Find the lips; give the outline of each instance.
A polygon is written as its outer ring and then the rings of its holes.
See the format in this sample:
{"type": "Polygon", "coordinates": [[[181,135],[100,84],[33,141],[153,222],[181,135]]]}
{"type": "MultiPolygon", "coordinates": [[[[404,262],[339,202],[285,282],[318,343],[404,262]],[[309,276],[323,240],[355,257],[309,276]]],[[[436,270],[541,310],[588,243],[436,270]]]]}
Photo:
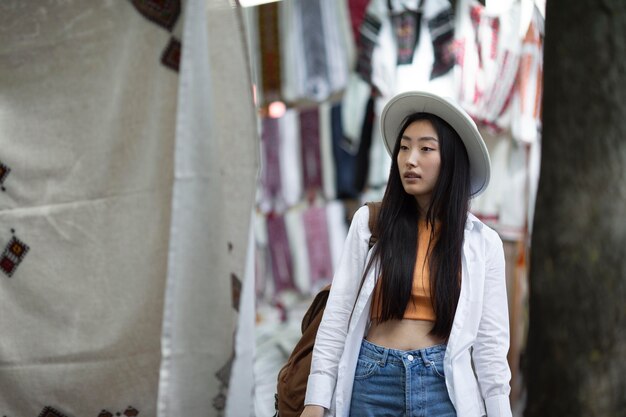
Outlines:
{"type": "Polygon", "coordinates": [[[422,176],[415,173],[408,172],[403,175],[405,179],[420,179],[421,177],[422,176]]]}

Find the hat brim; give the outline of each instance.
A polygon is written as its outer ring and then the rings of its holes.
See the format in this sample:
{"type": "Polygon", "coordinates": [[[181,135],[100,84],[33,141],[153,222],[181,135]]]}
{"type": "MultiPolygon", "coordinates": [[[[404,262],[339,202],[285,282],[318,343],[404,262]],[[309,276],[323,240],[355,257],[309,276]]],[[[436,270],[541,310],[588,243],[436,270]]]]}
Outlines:
{"type": "Polygon", "coordinates": [[[385,106],[381,115],[381,131],[388,153],[392,155],[395,143],[399,135],[402,124],[409,115],[421,112],[433,114],[444,120],[457,132],[465,146],[468,155],[470,167],[471,197],[476,197],[486,189],[490,180],[490,160],[487,148],[473,120],[462,108],[455,103],[445,98],[426,92],[411,91],[400,94],[391,99],[385,106]]]}

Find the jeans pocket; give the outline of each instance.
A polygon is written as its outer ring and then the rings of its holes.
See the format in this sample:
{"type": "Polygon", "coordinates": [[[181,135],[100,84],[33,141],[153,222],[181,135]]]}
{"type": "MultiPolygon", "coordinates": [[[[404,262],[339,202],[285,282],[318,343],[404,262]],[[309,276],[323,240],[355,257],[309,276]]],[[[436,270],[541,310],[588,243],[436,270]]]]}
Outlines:
{"type": "Polygon", "coordinates": [[[358,360],[354,378],[356,380],[364,379],[370,377],[375,372],[379,365],[375,362],[369,360],[365,360],[360,357],[358,360]]]}

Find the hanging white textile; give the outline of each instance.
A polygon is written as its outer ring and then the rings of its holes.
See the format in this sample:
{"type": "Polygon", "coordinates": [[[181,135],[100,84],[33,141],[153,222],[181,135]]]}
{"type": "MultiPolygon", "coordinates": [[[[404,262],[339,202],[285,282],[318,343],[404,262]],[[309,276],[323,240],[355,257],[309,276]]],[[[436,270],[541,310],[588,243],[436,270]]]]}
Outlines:
{"type": "Polygon", "coordinates": [[[439,95],[451,97],[453,92],[453,73],[449,72],[436,78],[431,78],[435,56],[433,48],[433,34],[429,28],[429,22],[451,8],[448,0],[424,0],[422,8],[418,9],[419,2],[414,0],[396,0],[391,2],[392,11],[389,11],[387,0],[373,0],[368,7],[368,14],[375,16],[382,22],[378,38],[378,43],[374,49],[372,57],[372,82],[381,94],[382,98],[376,102],[376,114],[380,114],[386,102],[398,93],[413,90],[430,91],[439,95]],[[420,23],[417,27],[417,44],[411,57],[406,64],[398,65],[398,44],[390,14],[402,13],[407,11],[420,12],[420,23]]]}
{"type": "Polygon", "coordinates": [[[296,289],[303,294],[308,294],[311,290],[311,282],[309,256],[308,256],[305,227],[302,216],[305,209],[305,205],[299,205],[291,208],[285,212],[285,221],[288,239],[289,247],[291,254],[293,265],[293,278],[296,289]]]}
{"type": "Polygon", "coordinates": [[[453,97],[453,71],[448,71],[433,77],[436,62],[433,38],[437,33],[447,30],[452,32],[452,19],[442,27],[434,28],[434,22],[438,20],[445,21],[450,12],[450,3],[446,0],[424,0],[423,5],[418,7],[420,2],[412,0],[372,0],[366,12],[381,22],[376,45],[372,54],[372,84],[381,95],[375,99],[372,145],[370,149],[370,168],[368,174],[368,184],[375,188],[381,187],[386,183],[391,165],[378,128],[379,117],[385,105],[392,97],[401,92],[413,90],[429,91],[439,95],[453,97]],[[417,13],[417,22],[414,28],[416,44],[412,53],[408,53],[405,63],[399,65],[398,60],[401,53],[399,43],[392,20],[392,16],[404,13],[417,13]]]}
{"type": "MultiPolygon", "coordinates": [[[[298,203],[302,197],[303,190],[301,146],[300,125],[297,110],[292,109],[288,109],[283,116],[278,120],[280,137],[278,154],[280,166],[281,197],[284,204],[284,208],[290,207],[298,203]]],[[[275,204],[274,209],[281,207],[275,204]]]]}
{"type": "Polygon", "coordinates": [[[319,110],[319,117],[320,125],[319,129],[320,135],[320,155],[322,167],[322,173],[323,193],[325,200],[329,201],[335,199],[337,194],[335,164],[333,153],[332,120],[332,105],[328,102],[320,103],[319,110]]]}
{"type": "MultiPolygon", "coordinates": [[[[253,369],[256,352],[255,333],[255,315],[256,311],[255,292],[255,248],[254,227],[249,227],[249,233],[244,275],[239,306],[239,317],[235,342],[236,355],[233,363],[225,415],[229,417],[254,417],[253,395],[254,391],[254,380],[253,369]]],[[[251,226],[254,221],[254,213],[251,213],[251,226]]]]}
{"type": "MultiPolygon", "coordinates": [[[[202,415],[215,416],[224,415],[234,353],[233,338],[236,321],[248,242],[250,212],[253,202],[257,162],[256,153],[255,119],[241,17],[228,0],[189,0],[185,16],[175,146],[174,177],[162,346],[158,407],[158,417],[202,415]]],[[[231,401],[242,401],[244,405],[251,402],[250,391],[231,397],[231,401]]]]}
{"type": "Polygon", "coordinates": [[[541,127],[541,107],[543,88],[543,50],[544,22],[539,9],[535,7],[532,12],[532,18],[522,42],[521,51],[521,56],[516,93],[512,105],[512,116],[511,131],[515,139],[534,144],[540,137],[541,127]]]}
{"type": "Polygon", "coordinates": [[[332,0],[295,0],[279,3],[281,50],[282,96],[287,101],[311,100],[319,102],[328,99],[330,95],[344,89],[347,83],[350,62],[353,49],[345,2],[332,0]]]}
{"type": "Polygon", "coordinates": [[[481,132],[489,151],[492,164],[492,176],[489,186],[485,192],[471,201],[471,211],[487,223],[494,225],[501,236],[506,239],[517,240],[521,238],[528,216],[528,190],[530,154],[524,144],[514,140],[510,134],[493,134],[487,129],[481,128],[481,132]]]}
{"type": "Polygon", "coordinates": [[[509,127],[511,103],[514,91],[520,59],[521,42],[518,34],[520,25],[520,4],[514,3],[507,9],[492,13],[492,8],[486,8],[476,0],[459,0],[456,30],[457,63],[455,69],[456,95],[460,104],[474,119],[480,125],[488,126],[496,132],[509,127]]]}
{"type": "Polygon", "coordinates": [[[0,21],[0,287],[0,415],[13,417],[48,416],[155,416],[161,351],[160,345],[170,214],[174,135],[178,76],[175,72],[179,16],[183,5],[178,1],[163,2],[150,9],[145,1],[99,2],[29,2],[3,1],[0,21]]]}

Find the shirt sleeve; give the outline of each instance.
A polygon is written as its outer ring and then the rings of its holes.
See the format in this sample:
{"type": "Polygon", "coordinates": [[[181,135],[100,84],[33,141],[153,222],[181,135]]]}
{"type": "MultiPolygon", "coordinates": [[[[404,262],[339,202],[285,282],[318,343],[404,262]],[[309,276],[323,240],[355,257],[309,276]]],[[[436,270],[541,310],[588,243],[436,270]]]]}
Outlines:
{"type": "Polygon", "coordinates": [[[369,210],[367,206],[363,206],[355,213],[343,248],[341,257],[334,275],[328,300],[316,338],[313,351],[311,367],[304,404],[322,406],[328,409],[336,386],[338,368],[338,364],[343,352],[350,318],[357,296],[362,277],[369,248],[369,239],[370,235],[368,226],[369,210]]]}
{"type": "Polygon", "coordinates": [[[508,417],[512,415],[509,399],[511,374],[507,360],[507,354],[509,347],[509,320],[506,287],[504,254],[502,242],[494,231],[490,231],[491,235],[488,240],[484,289],[483,309],[473,352],[473,358],[478,381],[481,393],[484,399],[488,417],[508,417]]]}

